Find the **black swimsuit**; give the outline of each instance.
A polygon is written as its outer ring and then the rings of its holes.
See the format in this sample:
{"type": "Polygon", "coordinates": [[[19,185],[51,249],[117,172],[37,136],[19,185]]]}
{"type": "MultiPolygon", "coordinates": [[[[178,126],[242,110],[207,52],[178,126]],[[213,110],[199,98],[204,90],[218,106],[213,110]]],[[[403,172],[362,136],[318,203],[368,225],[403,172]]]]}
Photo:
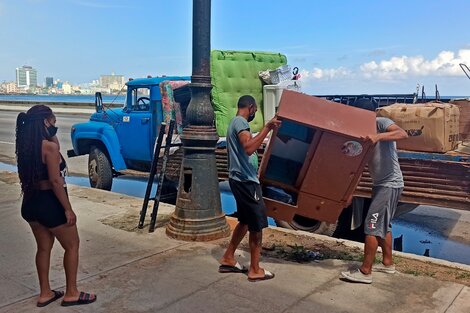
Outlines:
{"type": "MultiPolygon", "coordinates": [[[[37,222],[48,228],[53,228],[66,223],[65,210],[53,191],[52,189],[44,190],[35,189],[32,194],[28,198],[23,197],[21,212],[22,217],[28,222],[37,222]]],[[[65,160],[61,155],[60,171],[63,178],[67,175],[67,166],[65,160]]],[[[43,166],[40,170],[39,176],[40,180],[48,180],[47,166],[44,163],[43,166]]],[[[64,184],[65,191],[67,192],[66,185],[64,184]]]]}

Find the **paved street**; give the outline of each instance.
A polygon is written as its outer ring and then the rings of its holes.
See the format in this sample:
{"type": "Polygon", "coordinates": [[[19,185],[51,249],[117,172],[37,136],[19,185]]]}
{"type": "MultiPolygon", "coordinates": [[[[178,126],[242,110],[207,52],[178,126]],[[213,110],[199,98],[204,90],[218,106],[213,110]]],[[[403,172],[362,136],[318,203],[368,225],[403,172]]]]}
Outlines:
{"type": "MultiPolygon", "coordinates": [[[[0,161],[10,161],[7,163],[14,163],[15,157],[14,142],[15,144],[15,134],[16,118],[19,112],[13,111],[0,111],[0,161]]],[[[84,114],[56,113],[57,119],[57,126],[59,127],[58,134],[59,141],[61,144],[61,149],[62,153],[66,158],[66,151],[72,148],[70,134],[71,126],[76,123],[88,121],[89,115],[84,114]]],[[[87,175],[87,164],[88,156],[81,156],[70,159],[67,158],[67,165],[68,163],[70,173],[83,175],[87,175]]]]}

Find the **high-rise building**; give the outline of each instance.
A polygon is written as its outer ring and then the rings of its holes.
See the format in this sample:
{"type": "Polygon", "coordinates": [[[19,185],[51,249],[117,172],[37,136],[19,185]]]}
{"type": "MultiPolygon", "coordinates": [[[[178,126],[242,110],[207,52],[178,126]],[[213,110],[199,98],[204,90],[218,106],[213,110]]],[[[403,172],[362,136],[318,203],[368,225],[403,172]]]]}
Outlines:
{"type": "Polygon", "coordinates": [[[116,86],[116,85],[120,86],[119,90],[125,84],[124,77],[123,75],[116,75],[113,73],[110,75],[101,75],[100,78],[100,86],[104,88],[110,88],[111,85],[116,86]]]}
{"type": "Polygon", "coordinates": [[[36,87],[37,85],[37,70],[29,66],[24,65],[24,66],[20,68],[16,68],[16,81],[17,87],[21,88],[25,88],[36,87]]]}
{"type": "Polygon", "coordinates": [[[53,86],[53,77],[46,77],[45,79],[46,83],[46,87],[48,87],[48,88],[53,86]]]}

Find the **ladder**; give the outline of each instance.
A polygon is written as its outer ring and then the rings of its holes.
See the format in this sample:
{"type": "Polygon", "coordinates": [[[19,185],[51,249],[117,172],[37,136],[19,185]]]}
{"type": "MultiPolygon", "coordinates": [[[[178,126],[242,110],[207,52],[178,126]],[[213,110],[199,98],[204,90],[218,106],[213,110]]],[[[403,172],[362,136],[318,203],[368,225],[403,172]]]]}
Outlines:
{"type": "Polygon", "coordinates": [[[166,168],[169,158],[170,147],[175,146],[179,146],[182,144],[173,144],[171,143],[176,121],[171,120],[169,124],[168,131],[164,147],[162,147],[163,137],[165,133],[166,123],[162,123],[160,126],[159,133],[155,143],[153,157],[143,204],[140,216],[138,227],[139,229],[143,229],[148,206],[150,200],[153,200],[153,207],[151,215],[151,220],[149,226],[149,232],[154,232],[155,228],[158,211],[166,168]],[[164,148],[164,151],[160,173],[157,174],[157,166],[161,148],[164,148]],[[151,197],[150,196],[153,184],[156,179],[157,183],[157,188],[155,196],[151,197]]]}

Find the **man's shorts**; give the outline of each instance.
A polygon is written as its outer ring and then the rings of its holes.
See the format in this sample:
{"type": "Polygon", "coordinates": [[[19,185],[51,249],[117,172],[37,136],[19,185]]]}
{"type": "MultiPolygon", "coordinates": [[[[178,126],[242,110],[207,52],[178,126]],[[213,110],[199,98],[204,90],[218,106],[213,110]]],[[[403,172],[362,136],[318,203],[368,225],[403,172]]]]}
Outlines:
{"type": "Polygon", "coordinates": [[[395,214],[396,210],[403,188],[395,188],[378,186],[372,188],[372,201],[365,221],[364,230],[366,235],[378,236],[384,239],[387,233],[391,231],[391,221],[395,214]]]}
{"type": "Polygon", "coordinates": [[[229,184],[237,204],[238,221],[244,225],[248,225],[248,230],[251,232],[259,232],[268,226],[268,224],[265,205],[263,199],[260,185],[254,182],[240,182],[229,178],[229,184]]]}

